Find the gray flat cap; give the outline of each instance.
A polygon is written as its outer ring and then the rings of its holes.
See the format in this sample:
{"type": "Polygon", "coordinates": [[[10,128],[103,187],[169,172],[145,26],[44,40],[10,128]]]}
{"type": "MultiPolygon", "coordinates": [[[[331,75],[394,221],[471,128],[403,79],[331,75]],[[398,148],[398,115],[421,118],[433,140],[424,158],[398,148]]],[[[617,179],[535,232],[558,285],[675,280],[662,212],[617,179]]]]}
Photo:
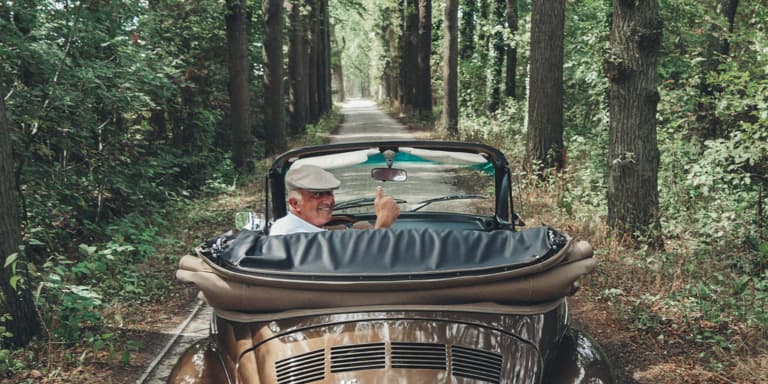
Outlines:
{"type": "Polygon", "coordinates": [[[325,191],[337,189],[340,185],[340,181],[331,173],[319,167],[312,165],[303,165],[297,168],[291,168],[287,173],[285,179],[286,187],[288,191],[300,189],[310,191],[325,191]]]}

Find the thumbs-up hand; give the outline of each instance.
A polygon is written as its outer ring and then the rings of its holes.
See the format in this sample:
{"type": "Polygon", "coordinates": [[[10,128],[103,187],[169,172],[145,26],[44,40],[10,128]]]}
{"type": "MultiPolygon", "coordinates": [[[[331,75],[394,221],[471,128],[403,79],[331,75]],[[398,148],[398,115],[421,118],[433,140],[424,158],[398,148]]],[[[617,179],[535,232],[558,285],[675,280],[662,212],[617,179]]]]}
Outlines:
{"type": "Polygon", "coordinates": [[[383,228],[389,228],[394,222],[400,214],[400,209],[398,205],[392,197],[383,195],[383,187],[378,185],[376,192],[374,206],[377,218],[375,226],[376,229],[383,228]]]}

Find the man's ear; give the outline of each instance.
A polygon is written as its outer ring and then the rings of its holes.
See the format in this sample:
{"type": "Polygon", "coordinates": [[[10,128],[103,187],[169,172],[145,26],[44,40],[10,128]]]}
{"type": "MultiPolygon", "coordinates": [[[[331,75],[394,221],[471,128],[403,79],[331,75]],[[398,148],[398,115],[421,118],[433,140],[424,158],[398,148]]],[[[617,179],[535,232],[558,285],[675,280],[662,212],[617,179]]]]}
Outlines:
{"type": "Polygon", "coordinates": [[[293,210],[297,209],[299,203],[297,199],[292,197],[288,199],[288,203],[293,210]]]}

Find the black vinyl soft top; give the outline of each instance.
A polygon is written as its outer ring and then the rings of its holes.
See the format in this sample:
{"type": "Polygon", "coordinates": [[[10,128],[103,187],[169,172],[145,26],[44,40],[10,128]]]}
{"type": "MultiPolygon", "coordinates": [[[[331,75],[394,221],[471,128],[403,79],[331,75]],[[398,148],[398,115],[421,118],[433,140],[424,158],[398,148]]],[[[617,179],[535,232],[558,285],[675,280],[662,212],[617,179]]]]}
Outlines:
{"type": "Polygon", "coordinates": [[[243,231],[219,248],[213,246],[200,252],[216,264],[234,272],[283,279],[361,281],[415,280],[497,273],[522,268],[542,262],[555,254],[567,244],[567,238],[549,227],[537,227],[520,231],[502,230],[488,231],[416,229],[361,230],[332,231],[317,233],[303,233],[279,236],[266,236],[258,232],[243,231]]]}

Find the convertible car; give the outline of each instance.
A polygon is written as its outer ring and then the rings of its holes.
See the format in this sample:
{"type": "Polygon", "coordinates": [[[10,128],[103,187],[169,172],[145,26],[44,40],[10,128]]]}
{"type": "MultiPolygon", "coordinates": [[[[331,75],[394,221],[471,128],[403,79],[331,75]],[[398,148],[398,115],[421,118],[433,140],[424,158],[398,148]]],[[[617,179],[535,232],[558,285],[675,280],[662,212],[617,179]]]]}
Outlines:
{"type": "Polygon", "coordinates": [[[423,141],[386,141],[323,145],[292,150],[276,158],[267,175],[266,202],[260,215],[250,214],[237,230],[211,239],[180,260],[177,278],[197,285],[214,312],[209,335],[182,354],[167,382],[172,383],[267,383],[290,384],[319,383],[614,383],[610,365],[601,349],[586,333],[569,326],[567,297],[576,291],[580,277],[596,268],[590,245],[548,226],[526,228],[514,210],[510,166],[502,153],[493,147],[471,143],[423,141]],[[333,173],[342,182],[335,194],[334,218],[326,232],[269,236],[270,222],[287,214],[284,177],[288,169],[308,164],[319,166],[333,173]],[[379,185],[401,205],[401,216],[388,230],[356,229],[374,222],[374,192],[379,185]]]}

